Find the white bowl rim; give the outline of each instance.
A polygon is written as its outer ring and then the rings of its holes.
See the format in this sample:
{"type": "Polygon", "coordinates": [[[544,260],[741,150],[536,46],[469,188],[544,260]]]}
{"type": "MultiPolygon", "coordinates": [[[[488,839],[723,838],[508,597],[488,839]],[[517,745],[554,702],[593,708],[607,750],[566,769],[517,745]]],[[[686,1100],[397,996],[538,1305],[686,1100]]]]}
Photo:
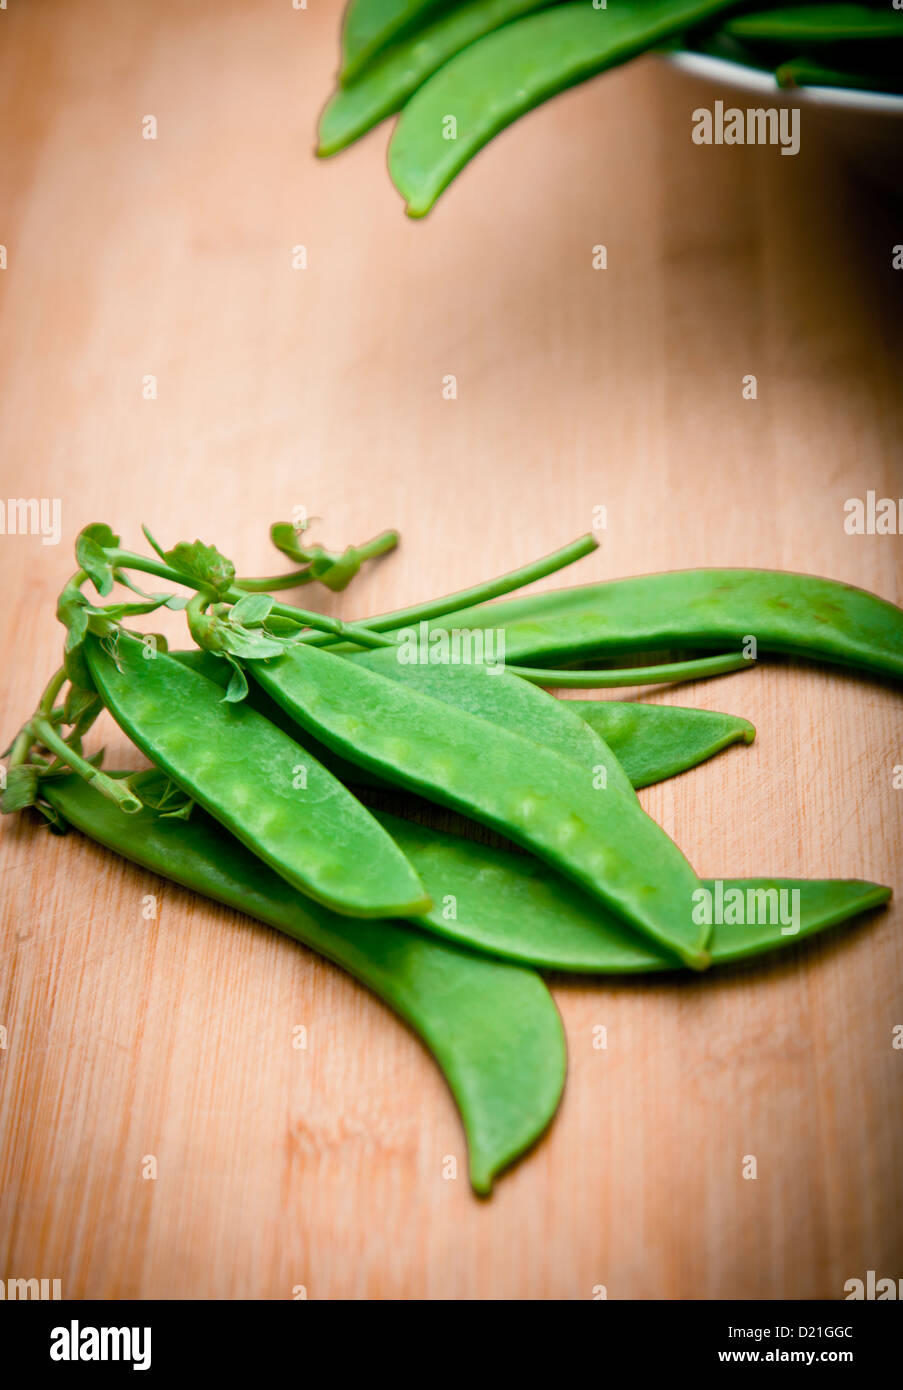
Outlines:
{"type": "Polygon", "coordinates": [[[837,107],[855,110],[903,115],[903,95],[879,93],[854,89],[820,86],[785,88],[779,87],[773,74],[728,59],[686,51],[677,51],[663,55],[674,66],[697,77],[720,82],[749,91],[792,99],[795,103],[837,107]]]}

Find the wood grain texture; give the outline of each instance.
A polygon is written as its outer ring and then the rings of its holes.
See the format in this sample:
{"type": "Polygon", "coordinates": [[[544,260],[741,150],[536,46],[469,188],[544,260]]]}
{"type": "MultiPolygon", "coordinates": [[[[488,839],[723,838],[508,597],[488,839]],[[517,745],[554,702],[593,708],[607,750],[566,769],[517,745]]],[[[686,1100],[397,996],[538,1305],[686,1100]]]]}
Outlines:
{"type": "MultiPolygon", "coordinates": [[[[385,129],[330,163],[312,158],[315,119],[336,63],[337,7],[165,1],[151,6],[45,0],[0,12],[0,192],[2,388],[0,495],[61,498],[64,535],[55,549],[33,536],[2,536],[2,706],[7,736],[27,717],[61,647],[52,607],[81,525],[103,518],[136,545],[142,520],[168,543],[201,534],[257,574],[275,569],[266,527],[300,504],[326,519],[319,537],[338,546],[394,524],[404,546],[323,607],[346,615],[371,613],[487,578],[587,530],[599,503],[609,511],[602,549],[566,582],[708,563],[785,567],[846,579],[903,602],[899,537],[848,537],[841,507],[848,496],[901,495],[901,276],[889,267],[901,223],[805,118],[801,153],[692,145],[690,112],[718,95],[648,59],[573,91],[518,123],[480,156],[423,224],[408,223],[384,170],[385,129]],[[608,270],[590,269],[594,244],[608,246],[608,270]],[[741,399],[745,373],[758,376],[758,400],[741,399]],[[307,245],[308,270],[292,270],[291,248],[307,245]],[[158,117],[158,140],[140,138],[145,114],[158,117]],[[142,399],[144,375],[158,376],[158,400],[142,399]],[[451,372],[459,398],[443,400],[440,381],[451,372]]],[[[548,1138],[483,1203],[441,1173],[444,1154],[464,1156],[461,1130],[441,1077],[417,1041],[366,991],[289,941],[121,863],[77,836],[56,840],[26,821],[3,824],[0,1005],[0,1275],[61,1277],[66,1297],[288,1298],[303,1283],[310,1298],[590,1298],[601,1283],[611,1298],[841,1297],[848,1277],[903,1275],[903,1054],[891,1042],[903,1014],[900,908],[771,963],[681,982],[554,983],[571,1047],[567,1093],[548,1138]],[[306,1053],[290,1046],[297,1023],[310,1030],[306,1053]],[[740,1178],[745,1154],[757,1156],[758,1180],[740,1178]],[[608,1027],[608,1051],[591,1047],[598,1023],[608,1027]],[[141,1178],[146,1154],[157,1156],[158,1179],[141,1178]],[[145,894],[158,896],[156,920],[142,917],[145,894]]],[[[865,876],[903,888],[903,793],[891,787],[903,745],[900,690],[825,668],[778,662],[748,673],[643,697],[730,710],[755,721],[759,740],[641,797],[704,875],[865,876]]]]}

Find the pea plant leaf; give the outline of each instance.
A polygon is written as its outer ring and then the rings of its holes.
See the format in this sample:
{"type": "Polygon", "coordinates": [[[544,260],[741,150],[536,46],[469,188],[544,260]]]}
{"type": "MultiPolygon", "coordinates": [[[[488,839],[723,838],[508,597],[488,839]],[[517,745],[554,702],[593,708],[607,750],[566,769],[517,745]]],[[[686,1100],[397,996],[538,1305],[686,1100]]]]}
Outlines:
{"type": "Polygon", "coordinates": [[[144,806],[154,811],[161,817],[188,820],[194,804],[192,798],[185,793],[163,772],[156,768],[150,768],[132,775],[127,779],[128,785],[144,806]]]}
{"type": "Polygon", "coordinates": [[[267,635],[259,629],[249,629],[220,620],[216,630],[216,635],[219,640],[220,650],[232,656],[247,660],[266,660],[283,654],[285,649],[285,641],[267,635]]]}
{"type": "Polygon", "coordinates": [[[125,570],[114,569],[114,580],[138,595],[144,600],[151,600],[161,599],[163,605],[173,611],[183,611],[188,601],[186,596],[174,594],[163,595],[159,594],[150,594],[143,590],[131,577],[125,570]]]}
{"type": "Polygon", "coordinates": [[[164,606],[169,606],[169,595],[162,594],[150,598],[140,603],[124,603],[114,604],[98,607],[89,604],[83,611],[91,617],[101,618],[110,621],[118,621],[125,617],[152,613],[164,606]]]}
{"type": "Polygon", "coordinates": [[[273,637],[282,637],[286,639],[296,639],[303,631],[307,625],[303,622],[280,614],[269,615],[265,625],[266,632],[273,637]]]}
{"type": "Polygon", "coordinates": [[[55,835],[63,836],[67,834],[69,829],[68,823],[57,809],[46,800],[40,797],[34,803],[35,809],[47,820],[47,828],[55,835]]]}
{"type": "Polygon", "coordinates": [[[192,543],[182,542],[163,554],[164,562],[183,575],[192,586],[211,590],[218,597],[224,597],[235,581],[235,565],[214,547],[197,540],[192,543]]]}
{"type": "Polygon", "coordinates": [[[86,690],[93,690],[93,681],[84,656],[83,645],[80,641],[77,645],[64,650],[63,665],[67,678],[71,685],[86,690]]]}
{"type": "Polygon", "coordinates": [[[262,625],[268,617],[274,604],[273,598],[266,594],[247,594],[237,601],[231,609],[231,621],[245,627],[257,627],[262,625]]]}
{"type": "Polygon", "coordinates": [[[39,777],[39,768],[29,764],[21,764],[8,771],[5,786],[0,797],[0,813],[11,814],[20,811],[36,803],[39,777]]]}
{"type": "Polygon", "coordinates": [[[63,723],[77,729],[80,734],[86,731],[102,709],[102,702],[99,696],[93,691],[70,685],[64,702],[63,713],[63,723]]]}
{"type": "Polygon", "coordinates": [[[80,605],[74,604],[66,608],[66,614],[63,619],[67,628],[64,648],[67,653],[73,651],[81,645],[88,630],[89,622],[88,606],[86,602],[80,605]]]}
{"type": "Polygon", "coordinates": [[[119,538],[105,523],[94,523],[84,528],[77,537],[75,550],[77,563],[89,577],[99,593],[104,597],[111,592],[114,581],[113,567],[107,556],[107,551],[119,547],[119,538]]]}
{"type": "Polygon", "coordinates": [[[248,683],[244,672],[240,665],[230,657],[226,656],[232,668],[230,679],[223,698],[228,703],[239,703],[247,697],[248,691],[248,683]]]}

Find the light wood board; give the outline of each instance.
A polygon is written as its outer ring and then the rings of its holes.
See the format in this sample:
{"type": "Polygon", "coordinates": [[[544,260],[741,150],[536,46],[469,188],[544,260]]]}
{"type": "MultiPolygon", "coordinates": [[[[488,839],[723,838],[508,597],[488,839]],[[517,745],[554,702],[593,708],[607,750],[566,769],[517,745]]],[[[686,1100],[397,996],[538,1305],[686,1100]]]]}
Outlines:
{"type": "MultiPolygon", "coordinates": [[[[648,59],[575,90],[521,121],[484,152],[422,224],[408,221],[384,171],[385,128],[330,163],[313,159],[314,122],[334,72],[339,14],[335,5],[53,3],[11,4],[0,19],[0,331],[0,495],[60,498],[64,525],[58,547],[31,536],[1,536],[0,678],[5,738],[28,716],[61,648],[52,601],[73,567],[72,542],[82,524],[104,519],[137,546],[143,520],[168,544],[200,534],[255,574],[279,569],[266,529],[300,505],[325,519],[318,537],[336,546],[397,525],[404,545],[340,597],[317,595],[329,612],[361,616],[479,581],[557,547],[608,513],[600,551],[551,586],[697,564],[753,565],[822,573],[903,601],[899,537],[844,534],[845,498],[901,494],[901,274],[890,269],[901,222],[805,117],[801,153],[692,145],[691,112],[720,94],[648,59]],[[591,269],[594,245],[607,246],[608,270],[591,269]],[[157,140],[140,138],[145,115],[158,118],[157,140]],[[740,381],[752,373],[759,396],[744,401],[740,381]],[[157,400],[142,399],[145,376],[158,378],[157,400]],[[300,243],[309,268],[291,268],[300,243]]],[[[65,1296],[268,1298],[455,1298],[609,1298],[842,1297],[847,1278],[903,1275],[903,1053],[891,1045],[903,1017],[903,948],[898,907],[780,960],[694,981],[554,982],[571,1049],[565,1098],[547,1139],[482,1202],[467,1187],[462,1130],[440,1074],[417,1040],[362,988],[291,942],[119,862],[74,834],[60,841],[23,818],[3,823],[0,985],[0,1277],[61,1277],[65,1296]],[[295,1024],[310,1030],[307,1052],[292,1049],[295,1024]],[[158,895],[157,920],[141,917],[145,894],[158,895]],[[442,1179],[447,1154],[459,1156],[458,1180],[442,1179]],[[158,1158],[157,1180],[141,1178],[146,1154],[158,1158]],[[593,1050],[595,1025],[608,1028],[608,1050],[593,1050]]],[[[786,662],[644,697],[744,713],[759,739],[641,797],[704,875],[855,876],[903,886],[903,793],[891,785],[903,748],[900,691],[864,677],[786,662]]]]}

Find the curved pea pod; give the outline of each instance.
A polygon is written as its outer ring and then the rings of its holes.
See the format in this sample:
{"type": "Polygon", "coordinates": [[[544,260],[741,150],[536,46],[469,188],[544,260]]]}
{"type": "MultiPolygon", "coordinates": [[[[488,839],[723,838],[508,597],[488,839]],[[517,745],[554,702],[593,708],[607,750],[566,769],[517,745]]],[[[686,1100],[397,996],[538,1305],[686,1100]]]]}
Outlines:
{"type": "MultiPolygon", "coordinates": [[[[300,644],[270,663],[252,662],[250,672],[272,698],[333,751],[413,791],[488,824],[545,859],[577,881],[615,913],[696,969],[706,968],[709,930],[691,924],[688,907],[700,882],[676,845],[642,810],[633,793],[606,786],[598,768],[575,761],[505,725],[501,707],[497,724],[323,649],[300,644]]],[[[504,700],[503,676],[491,674],[484,666],[467,668],[493,688],[496,700],[504,700]]]]}
{"type": "Polygon", "coordinates": [[[743,718],[719,712],[680,707],[604,700],[590,701],[568,701],[590,727],[599,733],[619,761],[634,787],[641,788],[676,775],[697,765],[736,742],[751,743],[755,737],[755,727],[743,718]]]}
{"type": "Polygon", "coordinates": [[[91,675],[107,709],[136,745],[178,785],[296,889],[338,911],[357,916],[403,915],[426,908],[429,901],[414,870],[383,828],[350,792],[301,745],[248,706],[226,703],[218,686],[161,652],[147,660],[142,642],[120,633],[112,656],[97,637],[86,638],[85,652],[91,675]]]}
{"type": "Polygon", "coordinates": [[[442,1069],[460,1111],[468,1141],[471,1181],[477,1193],[489,1193],[494,1177],[538,1139],[555,1113],[565,1081],[566,1049],[560,1017],[546,986],[532,970],[489,960],[397,922],[348,920],[293,892],[290,886],[199,809],[185,822],[160,818],[147,810],[126,817],[87,784],[74,777],[46,783],[46,795],[65,820],[96,841],[160,875],[254,917],[306,945],[340,966],[382,998],[422,1039],[442,1069]]]}
{"type": "Polygon", "coordinates": [[[548,5],[551,0],[472,0],[454,8],[376,55],[350,85],[341,86],[326,105],[320,119],[318,155],[328,156],[346,147],[379,122],[398,111],[417,88],[451,57],[471,43],[505,23],[548,5]]]}
{"type": "MultiPolygon", "coordinates": [[[[566,882],[534,857],[480,844],[381,812],[379,818],[415,864],[434,900],[435,907],[419,920],[429,929],[470,948],[538,967],[577,973],[628,974],[675,969],[675,959],[628,929],[572,883],[566,882]]],[[[703,880],[714,923],[709,949],[713,967],[780,950],[889,901],[891,889],[859,880],[753,879],[703,880]]],[[[706,899],[700,899],[693,910],[705,911],[706,899]]]]}
{"type": "Polygon", "coordinates": [[[372,60],[389,45],[415,30],[433,16],[453,7],[457,0],[350,0],[345,12],[342,36],[342,63],[340,78],[343,83],[352,83],[372,60]]]}
{"type": "MultiPolygon", "coordinates": [[[[614,701],[558,701],[569,718],[575,713],[602,739],[607,751],[600,755],[605,758],[612,756],[634,788],[647,786],[694,767],[735,742],[752,742],[756,730],[747,720],[729,714],[678,707],[614,701]]],[[[385,779],[340,757],[307,734],[304,743],[312,754],[347,785],[385,788],[391,785],[385,779]]],[[[169,655],[207,676],[225,689],[228,684],[230,669],[226,663],[197,648],[171,651],[169,655]]],[[[257,685],[251,684],[248,698],[253,707],[294,736],[299,725],[257,685]]],[[[544,742],[548,729],[533,723],[530,736],[544,742]]],[[[574,740],[566,750],[573,757],[579,745],[574,740]]],[[[525,682],[518,682],[526,692],[536,689],[525,682]]],[[[533,700],[530,713],[535,714],[538,705],[533,700]]],[[[561,725],[555,732],[561,738],[561,725]]]]}
{"type": "Polygon", "coordinates": [[[732,0],[621,0],[603,9],[584,1],[555,6],[507,25],[467,46],[422,85],[404,107],[389,148],[389,172],[412,217],[423,216],[454,177],[482,146],[517,118],[554,95],[601,72],[725,9],[732,0]]]}
{"type": "Polygon", "coordinates": [[[614,580],[483,605],[449,614],[429,626],[433,629],[503,628],[507,660],[565,663],[629,652],[684,647],[741,647],[753,636],[758,653],[777,652],[853,666],[898,679],[903,678],[903,610],[864,589],[816,576],[757,569],[692,569],[614,580]]]}

